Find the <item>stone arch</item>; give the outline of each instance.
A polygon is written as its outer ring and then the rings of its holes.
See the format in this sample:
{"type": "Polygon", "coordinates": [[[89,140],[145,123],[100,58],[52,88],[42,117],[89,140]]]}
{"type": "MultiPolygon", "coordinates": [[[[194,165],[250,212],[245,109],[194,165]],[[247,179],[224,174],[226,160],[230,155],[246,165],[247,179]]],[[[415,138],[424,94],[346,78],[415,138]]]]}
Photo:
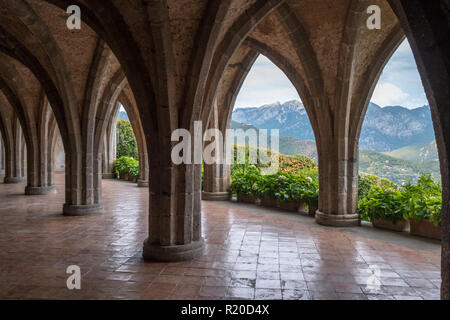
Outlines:
{"type": "MultiPolygon", "coordinates": [[[[239,62],[232,59],[231,63],[219,85],[219,92],[216,96],[212,113],[208,122],[208,128],[213,129],[219,129],[223,134],[230,128],[232,111],[236,98],[245,79],[259,54],[258,52],[243,45],[239,49],[234,56],[243,57],[239,62]],[[232,80],[224,84],[224,80],[228,78],[226,73],[233,73],[232,80]]],[[[230,182],[230,166],[224,162],[220,164],[204,164],[204,182],[202,196],[202,200],[228,200],[230,196],[228,190],[230,182]]]]}
{"type": "Polygon", "coordinates": [[[48,142],[46,131],[48,127],[48,117],[53,116],[53,113],[49,107],[44,94],[41,91],[40,86],[36,87],[33,98],[30,89],[26,86],[38,83],[37,79],[32,79],[33,75],[29,74],[26,81],[23,77],[23,73],[19,72],[18,68],[26,69],[23,65],[16,68],[10,58],[1,54],[3,62],[10,62],[0,64],[0,76],[4,85],[3,90],[7,97],[9,102],[13,108],[21,122],[27,147],[27,185],[25,189],[25,194],[30,195],[37,195],[50,193],[55,191],[54,186],[48,184],[49,179],[47,174],[51,174],[47,169],[48,165],[47,160],[46,146],[48,142]]]}
{"type": "MultiPolygon", "coordinates": [[[[301,74],[295,71],[295,67],[278,51],[250,37],[244,41],[239,50],[241,51],[248,47],[249,52],[240,60],[232,61],[230,63],[231,68],[239,68],[239,71],[233,74],[233,80],[226,84],[223,83],[227,75],[226,71],[218,88],[219,92],[226,92],[224,97],[220,97],[220,93],[216,95],[216,100],[222,98],[221,102],[215,102],[214,105],[218,105],[218,109],[209,120],[209,128],[216,127],[211,125],[211,122],[217,119],[217,127],[223,132],[230,127],[233,106],[242,85],[255,60],[259,54],[263,54],[283,72],[292,83],[302,100],[307,101],[311,100],[311,95],[308,87],[301,74]]],[[[229,170],[219,165],[219,167],[211,167],[205,165],[205,191],[202,196],[204,200],[225,200],[229,197],[228,192],[226,192],[229,181],[229,170]]],[[[314,117],[313,110],[310,108],[311,104],[305,104],[305,108],[310,118],[314,117]]],[[[317,134],[317,126],[313,124],[314,133],[317,134]]],[[[239,56],[239,51],[234,55],[239,56]]]]}
{"type": "Polygon", "coordinates": [[[61,51],[47,26],[26,1],[22,0],[14,1],[4,0],[5,15],[0,16],[0,36],[7,41],[1,41],[0,50],[19,61],[33,72],[37,79],[39,79],[54,112],[61,134],[66,154],[66,206],[78,205],[82,201],[80,192],[81,180],[79,173],[81,169],[80,160],[81,140],[79,120],[74,92],[61,51]],[[17,15],[17,19],[9,19],[17,15]]]}
{"type": "Polygon", "coordinates": [[[442,277],[441,294],[441,299],[450,300],[450,294],[450,161],[450,67],[450,32],[448,23],[450,9],[448,1],[420,1],[416,0],[406,1],[387,0],[399,20],[408,39],[415,58],[426,94],[430,105],[437,143],[440,162],[443,194],[442,205],[442,247],[441,270],[442,277]]]}
{"type": "MultiPolygon", "coordinates": [[[[138,184],[139,187],[144,187],[148,186],[149,182],[148,161],[148,156],[149,156],[145,139],[144,131],[138,113],[138,111],[135,105],[134,97],[129,97],[123,90],[118,98],[118,102],[120,102],[124,107],[130,119],[131,124],[137,141],[139,157],[140,173],[138,184]]],[[[118,108],[118,104],[116,104],[116,108],[118,108]]]]}
{"type": "Polygon", "coordinates": [[[207,123],[212,109],[211,107],[217,93],[217,89],[227,66],[229,65],[231,59],[247,36],[258,24],[262,20],[279,6],[283,2],[277,1],[257,1],[243,14],[235,21],[223,38],[215,52],[208,75],[205,91],[207,94],[203,96],[201,115],[201,120],[205,123],[207,123]]]}
{"type": "Polygon", "coordinates": [[[4,104],[9,104],[15,114],[14,117],[15,119],[10,137],[13,146],[12,150],[14,158],[13,175],[15,177],[21,177],[18,179],[11,178],[9,182],[17,182],[23,180],[23,177],[28,176],[25,172],[25,168],[31,169],[28,173],[30,183],[34,182],[35,175],[34,172],[35,148],[36,146],[31,126],[23,105],[22,95],[17,94],[16,79],[13,74],[9,74],[7,79],[2,73],[0,80],[0,90],[5,98],[4,104]],[[29,147],[28,157],[26,157],[25,148],[29,147]],[[28,165],[25,165],[25,161],[29,161],[28,165]]]}
{"type": "Polygon", "coordinates": [[[23,146],[24,142],[20,123],[14,111],[7,105],[4,104],[7,103],[0,93],[0,104],[2,107],[2,112],[0,115],[0,131],[3,139],[5,150],[5,172],[4,183],[10,184],[13,183],[19,183],[25,180],[24,171],[25,171],[24,164],[24,160],[25,156],[23,146]]]}

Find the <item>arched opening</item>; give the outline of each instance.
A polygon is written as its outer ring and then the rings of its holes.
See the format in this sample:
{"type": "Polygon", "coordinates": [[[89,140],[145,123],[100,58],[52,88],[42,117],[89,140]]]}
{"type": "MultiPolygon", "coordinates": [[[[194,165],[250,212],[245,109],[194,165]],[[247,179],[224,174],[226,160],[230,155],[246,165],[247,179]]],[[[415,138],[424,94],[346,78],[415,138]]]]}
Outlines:
{"type": "Polygon", "coordinates": [[[409,42],[405,38],[385,66],[374,91],[366,113],[360,136],[359,173],[359,200],[358,209],[361,219],[372,223],[374,227],[400,231],[408,231],[412,234],[440,240],[442,219],[442,191],[439,159],[431,112],[409,42]]]}
{"type": "MultiPolygon", "coordinates": [[[[430,103],[441,166],[443,189],[443,250],[442,255],[443,297],[449,297],[449,159],[448,56],[448,11],[445,4],[418,0],[377,2],[383,8],[383,29],[365,31],[366,5],[364,1],[231,1],[191,1],[187,7],[174,0],[165,5],[164,1],[79,1],[85,21],[81,30],[67,31],[64,12],[70,0],[33,1],[7,0],[0,13],[0,50],[20,62],[35,75],[50,103],[64,143],[66,187],[56,209],[50,197],[24,201],[21,194],[2,201],[0,244],[4,246],[1,268],[10,282],[0,295],[23,288],[13,269],[42,270],[42,277],[32,277],[33,287],[27,295],[34,298],[77,297],[76,291],[59,293],[54,286],[54,271],[67,263],[80,263],[89,281],[81,297],[110,296],[116,298],[121,288],[120,297],[141,297],[142,290],[152,291],[144,298],[163,298],[181,296],[186,275],[203,276],[194,280],[199,288],[188,288],[192,294],[209,297],[214,294],[235,297],[244,291],[247,298],[267,298],[268,288],[272,298],[318,298],[323,290],[331,289],[328,298],[367,298],[370,294],[362,282],[352,286],[329,284],[371,272],[370,263],[398,256],[398,277],[407,277],[409,268],[423,267],[438,273],[437,256],[377,245],[371,240],[356,237],[349,232],[308,225],[301,226],[291,221],[269,221],[244,212],[214,211],[221,204],[203,204],[208,210],[202,212],[199,164],[174,165],[171,159],[171,133],[179,127],[190,134],[197,119],[223,131],[233,127],[232,110],[243,82],[259,53],[264,54],[286,74],[301,96],[316,136],[320,171],[320,194],[317,223],[331,226],[356,226],[360,220],[355,212],[357,181],[359,123],[367,96],[363,82],[372,83],[370,48],[378,49],[379,43],[396,37],[399,26],[395,16],[385,10],[390,2],[411,41],[430,103]],[[149,193],[116,181],[103,181],[105,188],[112,187],[105,197],[105,214],[84,218],[40,217],[59,213],[64,193],[66,200],[65,213],[71,216],[102,212],[102,178],[108,177],[114,152],[114,131],[119,100],[129,116],[138,147],[139,173],[152,171],[140,178],[144,184],[150,182],[149,193]],[[165,264],[144,265],[141,259],[170,261],[196,259],[203,253],[204,237],[207,243],[204,258],[172,268],[165,264]],[[230,276],[250,270],[246,283],[236,280],[233,284],[252,284],[237,290],[230,286],[230,276]],[[235,225],[225,223],[227,213],[238,218],[235,225]],[[33,223],[24,223],[23,215],[32,215],[33,223]],[[134,189],[126,195],[117,185],[134,189]],[[289,242],[289,250],[281,250],[281,242],[289,242]],[[229,279],[203,279],[219,275],[229,279]],[[23,252],[30,252],[29,259],[23,259],[23,252]],[[212,282],[222,288],[207,288],[212,282]],[[341,291],[359,292],[346,296],[341,291]],[[106,278],[109,290],[102,290],[106,278]],[[321,276],[325,281],[311,283],[321,276]]],[[[267,201],[265,205],[299,210],[299,198],[292,208],[287,204],[292,194],[308,197],[308,203],[317,202],[317,182],[311,172],[297,180],[300,169],[294,166],[293,172],[273,175],[267,182],[260,166],[255,181],[247,182],[246,190],[267,201]],[[286,182],[296,190],[285,193],[286,182]]],[[[30,169],[42,150],[29,120],[22,116],[0,125],[5,146],[18,152],[7,152],[6,158],[16,156],[19,170],[27,164],[34,181],[45,162],[30,169]],[[26,143],[17,132],[17,124],[21,124],[26,143]],[[16,135],[20,144],[10,143],[9,135],[16,135]]],[[[217,199],[229,196],[230,168],[225,165],[205,166],[205,196],[217,199]]],[[[299,130],[289,131],[292,119],[279,117],[269,124],[262,116],[254,116],[256,134],[265,129],[280,129],[290,138],[313,140],[299,130]]],[[[289,108],[288,97],[254,103],[256,107],[281,100],[265,109],[289,108]]],[[[408,286],[404,293],[417,284],[430,284],[423,277],[414,283],[383,279],[390,284],[408,286]]],[[[53,133],[47,156],[56,158],[57,132],[53,133]]],[[[17,90],[17,96],[35,99],[40,94],[17,90]]],[[[233,126],[250,129],[248,117],[233,126]]],[[[279,144],[281,153],[296,153],[287,150],[288,144],[279,144]]],[[[289,166],[300,159],[285,155],[289,166]]],[[[424,285],[420,297],[425,297],[429,288],[424,285]]],[[[32,81],[19,81],[18,89],[32,81]]],[[[1,104],[0,118],[6,117],[1,104]]],[[[244,169],[254,168],[244,163],[244,169]]]]}
{"type": "Polygon", "coordinates": [[[318,205],[318,179],[317,152],[314,134],[309,117],[296,89],[286,75],[268,57],[251,50],[246,54],[236,56],[243,58],[242,72],[226,74],[219,90],[210,121],[209,128],[222,128],[223,134],[232,137],[225,143],[231,143],[231,166],[217,165],[204,165],[203,200],[224,200],[236,195],[238,201],[255,203],[255,201],[271,207],[280,207],[289,210],[314,213],[318,205]]]}
{"type": "MultiPolygon", "coordinates": [[[[111,128],[110,138],[112,141],[107,149],[105,144],[105,149],[111,154],[114,160],[114,172],[119,179],[137,182],[139,178],[140,167],[139,160],[139,151],[135,133],[129,117],[124,107],[119,102],[117,111],[114,117],[113,125],[111,128]]],[[[104,179],[105,177],[105,169],[104,171],[104,179]]]]}
{"type": "Polygon", "coordinates": [[[359,143],[360,151],[360,171],[376,175],[390,180],[399,185],[404,185],[410,180],[415,183],[421,174],[431,174],[434,179],[440,180],[439,161],[431,112],[413,54],[406,38],[392,56],[384,68],[373,93],[365,117],[361,131],[359,143]]]}

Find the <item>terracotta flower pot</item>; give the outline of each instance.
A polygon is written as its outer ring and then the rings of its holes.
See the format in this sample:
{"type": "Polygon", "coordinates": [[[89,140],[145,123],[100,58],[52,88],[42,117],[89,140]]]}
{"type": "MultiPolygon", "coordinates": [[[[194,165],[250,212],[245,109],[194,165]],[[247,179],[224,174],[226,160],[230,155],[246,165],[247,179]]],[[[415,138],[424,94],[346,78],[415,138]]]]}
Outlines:
{"type": "Polygon", "coordinates": [[[308,212],[308,216],[315,217],[316,212],[318,209],[317,207],[309,205],[308,212]]]}
{"type": "Polygon", "coordinates": [[[419,222],[418,222],[414,219],[410,219],[410,234],[434,239],[441,240],[442,234],[442,228],[440,227],[435,226],[431,221],[427,220],[423,220],[419,222]]]}
{"type": "Polygon", "coordinates": [[[276,199],[270,198],[265,198],[261,199],[261,206],[267,207],[271,207],[274,208],[278,207],[278,201],[276,199]]]}
{"type": "Polygon", "coordinates": [[[290,211],[297,211],[298,209],[298,203],[294,201],[284,201],[279,203],[279,207],[282,209],[290,211]]]}
{"type": "Polygon", "coordinates": [[[372,219],[372,223],[373,227],[377,228],[384,229],[401,232],[403,231],[407,231],[409,226],[409,222],[406,220],[399,220],[395,223],[386,219],[372,219]]]}
{"type": "Polygon", "coordinates": [[[255,197],[252,195],[246,195],[238,194],[237,197],[237,201],[240,202],[245,203],[249,203],[254,204],[255,202],[255,197]]]}
{"type": "Polygon", "coordinates": [[[130,175],[127,173],[123,174],[119,177],[123,180],[129,180],[130,175]]]}

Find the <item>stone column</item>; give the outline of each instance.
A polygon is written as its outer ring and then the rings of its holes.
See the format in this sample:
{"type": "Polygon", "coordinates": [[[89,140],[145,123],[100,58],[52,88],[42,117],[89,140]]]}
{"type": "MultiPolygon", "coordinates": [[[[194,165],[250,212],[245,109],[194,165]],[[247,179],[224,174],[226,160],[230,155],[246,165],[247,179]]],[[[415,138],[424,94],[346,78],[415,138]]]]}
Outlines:
{"type": "Polygon", "coordinates": [[[4,174],[5,172],[5,155],[3,143],[3,136],[2,138],[0,134],[0,174],[4,174]]]}
{"type": "Polygon", "coordinates": [[[319,168],[319,207],[316,213],[316,222],[322,225],[341,227],[356,226],[360,225],[359,215],[357,214],[358,196],[358,150],[357,146],[358,140],[356,137],[351,138],[356,146],[352,151],[348,151],[348,138],[343,137],[335,139],[324,139],[317,141],[318,146],[319,168]]]}
{"type": "Polygon", "coordinates": [[[115,179],[116,175],[114,171],[114,163],[116,156],[116,145],[117,117],[119,110],[118,106],[116,109],[109,122],[106,132],[104,136],[103,146],[102,167],[102,173],[103,171],[102,178],[105,179],[115,179]]]}
{"type": "Polygon", "coordinates": [[[32,145],[28,154],[27,185],[25,192],[26,195],[43,195],[56,192],[56,188],[53,184],[53,180],[52,176],[53,172],[53,167],[52,146],[56,124],[56,122],[48,102],[44,107],[39,124],[37,124],[37,137],[31,137],[30,142],[32,145]]]}
{"type": "Polygon", "coordinates": [[[84,145],[82,155],[65,150],[66,178],[66,202],[63,207],[63,214],[67,216],[81,216],[95,214],[103,212],[103,206],[101,202],[102,154],[95,154],[91,151],[84,149],[88,146],[84,145]],[[74,166],[81,166],[83,170],[74,170],[74,166]]]}
{"type": "Polygon", "coordinates": [[[165,152],[161,149],[161,153],[155,154],[150,160],[151,179],[149,181],[150,207],[149,224],[149,237],[144,241],[143,254],[144,259],[148,261],[179,261],[192,259],[202,255],[204,248],[204,241],[201,235],[201,165],[171,165],[169,151],[165,152]],[[167,166],[160,165],[167,162],[167,166]],[[160,159],[164,157],[166,161],[160,159]]]}
{"type": "Polygon", "coordinates": [[[112,135],[116,134],[115,133],[115,129],[112,134],[107,132],[105,135],[103,148],[102,161],[102,178],[105,179],[115,179],[116,176],[114,172],[114,157],[115,159],[113,152],[113,143],[115,143],[115,138],[113,142],[112,139],[112,135]]]}
{"type": "MultiPolygon", "coordinates": [[[[223,154],[221,163],[213,164],[204,164],[203,190],[202,195],[202,200],[209,201],[224,201],[229,200],[231,195],[229,189],[231,181],[230,176],[231,171],[229,164],[226,164],[225,155],[223,154]]],[[[218,128],[223,136],[223,152],[226,148],[225,143],[226,129],[230,127],[232,109],[235,99],[234,94],[232,98],[227,95],[223,98],[219,95],[224,101],[220,103],[223,108],[218,108],[218,103],[216,98],[210,117],[208,129],[213,129],[218,128]]],[[[238,91],[237,89],[235,95],[238,91]]]]}
{"type": "Polygon", "coordinates": [[[225,201],[230,199],[230,194],[229,190],[230,182],[230,166],[225,164],[218,164],[208,165],[204,164],[204,178],[203,185],[202,200],[209,201],[225,201]]]}
{"type": "Polygon", "coordinates": [[[22,129],[18,120],[15,118],[12,123],[6,124],[6,129],[9,133],[9,138],[10,150],[6,150],[6,154],[5,173],[4,183],[8,184],[21,183],[26,179],[24,173],[24,160],[26,156],[24,153],[23,142],[24,142],[23,137],[22,129]]]}
{"type": "Polygon", "coordinates": [[[148,187],[149,185],[149,170],[148,157],[148,153],[142,150],[143,148],[139,148],[139,163],[140,169],[138,183],[138,187],[148,187]]]}
{"type": "Polygon", "coordinates": [[[450,157],[450,59],[449,44],[450,30],[448,24],[450,18],[447,1],[422,1],[418,0],[402,1],[388,0],[398,18],[407,36],[414,54],[431,110],[435,131],[439,154],[443,194],[442,205],[442,224],[441,293],[441,299],[450,301],[450,167],[449,163],[450,157]]]}

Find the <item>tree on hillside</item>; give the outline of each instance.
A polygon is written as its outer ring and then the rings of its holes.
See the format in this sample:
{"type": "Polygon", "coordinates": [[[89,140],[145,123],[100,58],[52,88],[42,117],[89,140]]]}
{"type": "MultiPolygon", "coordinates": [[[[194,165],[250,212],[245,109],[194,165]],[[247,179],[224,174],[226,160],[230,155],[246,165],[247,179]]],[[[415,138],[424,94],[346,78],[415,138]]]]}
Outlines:
{"type": "Polygon", "coordinates": [[[117,123],[117,153],[115,157],[120,158],[124,156],[133,158],[137,160],[138,158],[138,153],[137,142],[130,122],[125,120],[119,120],[117,123]]]}

